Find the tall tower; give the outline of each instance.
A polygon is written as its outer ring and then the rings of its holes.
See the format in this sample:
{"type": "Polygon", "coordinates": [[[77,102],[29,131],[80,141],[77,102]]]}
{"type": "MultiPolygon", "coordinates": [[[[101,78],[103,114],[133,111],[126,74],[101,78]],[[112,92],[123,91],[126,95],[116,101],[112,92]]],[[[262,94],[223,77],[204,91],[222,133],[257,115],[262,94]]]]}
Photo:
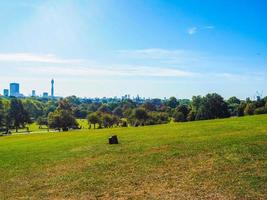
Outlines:
{"type": "Polygon", "coordinates": [[[54,97],[54,79],[52,79],[51,82],[51,97],[54,97]]]}

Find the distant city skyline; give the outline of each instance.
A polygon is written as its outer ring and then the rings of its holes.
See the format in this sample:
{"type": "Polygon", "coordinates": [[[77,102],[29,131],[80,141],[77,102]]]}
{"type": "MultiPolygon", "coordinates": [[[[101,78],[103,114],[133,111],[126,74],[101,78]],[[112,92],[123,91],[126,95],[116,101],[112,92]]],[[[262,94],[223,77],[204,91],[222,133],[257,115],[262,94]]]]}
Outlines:
{"type": "Polygon", "coordinates": [[[55,96],[105,97],[121,96],[125,94],[138,95],[154,98],[161,98],[173,96],[180,98],[190,98],[194,95],[204,95],[208,93],[216,92],[227,98],[233,96],[240,98],[253,97],[257,91],[263,91],[263,95],[267,96],[267,41],[266,10],[267,4],[266,0],[228,1],[217,1],[211,0],[197,1],[193,0],[181,1],[149,0],[145,1],[103,0],[58,0],[0,1],[0,71],[0,89],[2,95],[4,89],[9,88],[9,83],[14,82],[20,83],[20,92],[26,95],[31,95],[34,89],[39,96],[46,92],[51,93],[49,82],[53,77],[56,81],[55,96]]]}
{"type": "Polygon", "coordinates": [[[38,94],[37,94],[35,89],[33,89],[31,90],[31,94],[24,94],[20,92],[20,83],[15,82],[9,83],[9,89],[5,88],[4,90],[3,88],[3,93],[2,95],[6,97],[45,97],[45,98],[49,97],[53,98],[55,97],[54,90],[55,92],[54,83],[55,83],[54,79],[51,79],[50,86],[50,92],[51,90],[50,96],[48,92],[44,91],[42,93],[38,94]]]}

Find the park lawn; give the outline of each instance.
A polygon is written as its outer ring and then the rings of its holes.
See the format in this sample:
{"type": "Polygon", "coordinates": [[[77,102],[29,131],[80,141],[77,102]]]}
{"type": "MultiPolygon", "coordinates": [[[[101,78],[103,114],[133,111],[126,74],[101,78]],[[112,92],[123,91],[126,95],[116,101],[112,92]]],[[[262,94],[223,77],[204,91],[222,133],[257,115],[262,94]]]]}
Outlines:
{"type": "Polygon", "coordinates": [[[117,128],[97,130],[85,130],[61,133],[34,134],[7,136],[0,137],[0,199],[267,199],[267,114],[257,116],[182,123],[175,123],[163,125],[132,128],[117,128]],[[120,145],[107,145],[107,138],[114,134],[118,135],[120,145]]]}

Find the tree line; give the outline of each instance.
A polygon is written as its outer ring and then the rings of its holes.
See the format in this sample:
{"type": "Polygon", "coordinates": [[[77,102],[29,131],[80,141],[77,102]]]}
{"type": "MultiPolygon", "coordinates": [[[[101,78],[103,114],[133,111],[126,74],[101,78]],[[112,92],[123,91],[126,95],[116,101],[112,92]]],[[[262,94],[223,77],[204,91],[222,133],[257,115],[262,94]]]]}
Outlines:
{"type": "Polygon", "coordinates": [[[74,96],[67,97],[59,100],[52,99],[41,100],[43,99],[30,98],[20,99],[14,98],[6,99],[4,98],[0,99],[0,126],[1,132],[9,133],[9,130],[24,128],[27,124],[35,122],[42,126],[47,126],[48,128],[66,131],[70,129],[77,129],[81,128],[77,122],[77,119],[87,119],[89,124],[89,128],[108,128],[116,126],[124,127],[131,126],[142,126],[169,123],[170,121],[181,122],[232,117],[237,117],[247,115],[267,114],[267,97],[262,98],[241,100],[236,97],[232,97],[226,100],[216,92],[205,96],[193,96],[191,100],[181,100],[174,97],[165,100],[159,99],[153,99],[147,100],[143,103],[136,103],[130,99],[126,99],[118,101],[100,102],[95,102],[78,98],[74,96]]]}

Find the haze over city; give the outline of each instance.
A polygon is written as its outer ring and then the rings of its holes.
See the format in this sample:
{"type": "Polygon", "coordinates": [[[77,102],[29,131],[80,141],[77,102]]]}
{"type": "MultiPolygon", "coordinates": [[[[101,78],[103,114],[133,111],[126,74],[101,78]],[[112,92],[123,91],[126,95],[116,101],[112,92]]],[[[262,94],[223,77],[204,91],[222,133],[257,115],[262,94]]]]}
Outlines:
{"type": "Polygon", "coordinates": [[[56,79],[56,88],[55,95],[60,96],[76,95],[82,97],[121,96],[125,94],[138,95],[149,97],[164,97],[175,96],[181,98],[190,98],[194,95],[202,95],[212,92],[216,92],[227,98],[234,95],[240,98],[253,97],[256,91],[262,91],[266,96],[267,80],[267,54],[266,1],[246,1],[245,5],[242,0],[232,1],[167,1],[163,0],[149,1],[135,1],[111,0],[87,1],[61,0],[57,1],[47,0],[26,1],[14,0],[0,2],[0,68],[1,73],[0,86],[1,95],[4,88],[8,88],[10,82],[19,82],[22,94],[29,95],[33,89],[40,94],[45,91],[50,91],[50,81],[52,77],[56,79]]]}

